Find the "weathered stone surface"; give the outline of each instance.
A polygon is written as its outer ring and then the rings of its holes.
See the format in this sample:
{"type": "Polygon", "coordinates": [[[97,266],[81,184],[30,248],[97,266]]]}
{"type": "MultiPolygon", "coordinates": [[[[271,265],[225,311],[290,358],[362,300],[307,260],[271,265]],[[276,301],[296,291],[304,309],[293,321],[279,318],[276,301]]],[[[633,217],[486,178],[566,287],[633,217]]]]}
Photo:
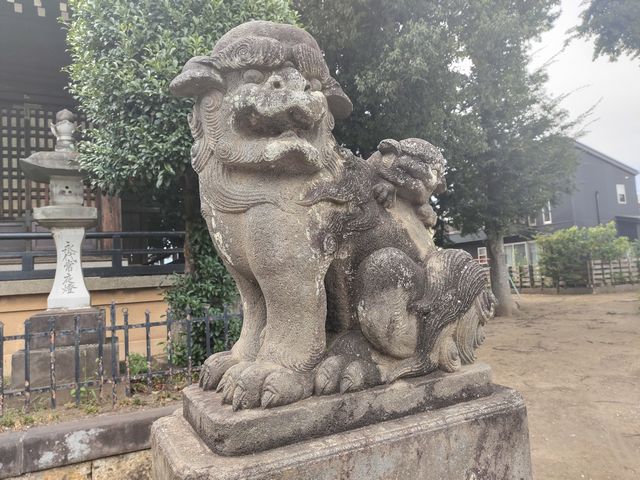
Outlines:
{"type": "Polygon", "coordinates": [[[91,462],[80,464],[60,467],[44,471],[26,474],[15,478],[34,480],[92,480],[91,462]]]}
{"type": "Polygon", "coordinates": [[[285,405],[312,396],[357,391],[405,377],[424,375],[438,369],[451,372],[475,360],[474,350],[482,339],[481,327],[493,312],[494,297],[485,290],[485,274],[471,256],[460,250],[437,250],[431,236],[436,216],[429,204],[430,198],[446,189],[444,158],[437,148],[422,139],[384,140],[367,161],[338,146],[331,133],[336,121],[351,114],[352,104],[330,72],[317,43],[307,32],[294,26],[254,20],[231,29],[216,43],[210,55],[191,58],[170,86],[175,95],[196,97],[189,123],[193,135],[192,164],[199,176],[202,212],[220,256],[235,280],[243,300],[244,318],[241,337],[231,351],[213,354],[205,363],[199,383],[204,390],[218,389],[234,410],[285,405]]]}
{"type": "MultiPolygon", "coordinates": [[[[81,309],[39,312],[28,319],[30,326],[30,334],[49,333],[49,322],[52,317],[55,321],[55,328],[56,332],[63,330],[72,332],[74,331],[75,317],[78,317],[79,325],[80,329],[96,328],[100,317],[100,310],[93,308],[85,308],[81,309]]],[[[33,336],[30,340],[30,346],[31,350],[49,348],[50,340],[49,335],[43,336],[33,336]]],[[[74,334],[56,335],[56,347],[74,345],[75,339],[74,334]]],[[[84,332],[80,334],[80,343],[85,344],[98,343],[98,333],[97,332],[84,332]]]]}
{"type": "Polygon", "coordinates": [[[13,478],[18,479],[49,480],[146,480],[151,479],[151,460],[150,449],[126,454],[106,457],[87,462],[49,469],[42,471],[29,473],[13,478]]]}
{"type": "Polygon", "coordinates": [[[171,406],[122,414],[107,415],[85,419],[78,421],[33,428],[26,431],[0,435],[0,479],[82,463],[102,458],[148,449],[151,423],[175,410],[175,406],[171,406]]]}
{"type": "Polygon", "coordinates": [[[432,410],[456,403],[490,395],[495,387],[491,383],[491,369],[485,364],[473,364],[449,375],[439,372],[426,376],[399,381],[391,384],[348,394],[307,398],[294,404],[267,410],[246,410],[234,413],[230,405],[222,405],[222,394],[202,391],[196,384],[183,390],[183,414],[198,436],[216,453],[222,455],[238,455],[261,451],[313,438],[350,430],[375,423],[394,419],[428,410],[432,410]]]}
{"type": "Polygon", "coordinates": [[[475,480],[531,480],[531,472],[526,411],[521,397],[514,390],[498,387],[492,395],[443,408],[369,426],[350,431],[250,455],[237,457],[224,457],[213,454],[179,413],[159,420],[152,427],[153,478],[157,480],[173,479],[260,480],[379,480],[402,479],[439,480],[450,479],[475,480]]]}
{"type": "MultiPolygon", "coordinates": [[[[30,384],[32,388],[50,386],[50,349],[30,350],[30,384]]],[[[75,382],[75,347],[68,346],[56,348],[55,355],[56,386],[75,382]]],[[[81,381],[98,379],[99,367],[98,363],[99,355],[99,346],[94,344],[79,345],[80,375],[81,381]]],[[[11,384],[13,388],[20,389],[24,388],[25,375],[25,350],[19,350],[12,355],[11,384]]],[[[109,336],[103,346],[103,365],[105,377],[111,376],[113,371],[111,340],[109,336]]],[[[119,348],[116,340],[115,347],[116,371],[119,367],[119,348]]]]}
{"type": "Polygon", "coordinates": [[[150,450],[143,451],[115,457],[109,457],[95,460],[92,464],[92,480],[145,480],[151,478],[151,455],[150,450]]]}

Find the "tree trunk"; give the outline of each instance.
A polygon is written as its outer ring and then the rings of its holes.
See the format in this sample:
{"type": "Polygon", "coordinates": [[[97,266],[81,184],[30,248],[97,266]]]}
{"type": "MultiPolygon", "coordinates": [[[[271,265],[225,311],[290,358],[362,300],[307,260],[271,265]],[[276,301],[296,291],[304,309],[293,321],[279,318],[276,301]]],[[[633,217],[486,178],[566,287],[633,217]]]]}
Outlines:
{"type": "Polygon", "coordinates": [[[511,294],[511,290],[509,282],[509,273],[504,254],[504,243],[502,233],[487,232],[487,246],[490,257],[490,275],[492,290],[498,302],[496,309],[496,316],[509,316],[513,313],[515,306],[511,294]]]}
{"type": "Polygon", "coordinates": [[[191,242],[191,234],[194,226],[197,222],[196,216],[199,215],[197,180],[194,171],[188,168],[184,176],[184,187],[183,194],[184,210],[185,230],[184,247],[185,269],[184,274],[191,274],[195,272],[194,260],[192,255],[191,242]]]}

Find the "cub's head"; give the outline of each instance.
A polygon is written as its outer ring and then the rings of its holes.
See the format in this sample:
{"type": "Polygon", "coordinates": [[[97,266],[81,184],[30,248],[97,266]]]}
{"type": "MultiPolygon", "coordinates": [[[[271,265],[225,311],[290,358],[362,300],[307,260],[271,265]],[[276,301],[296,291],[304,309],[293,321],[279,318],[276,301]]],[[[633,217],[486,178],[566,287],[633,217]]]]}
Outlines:
{"type": "Polygon", "coordinates": [[[294,26],[261,21],[255,21],[243,24],[229,31],[218,41],[210,55],[195,57],[188,61],[179,75],[171,82],[170,89],[176,95],[196,98],[194,110],[189,120],[195,141],[192,151],[193,166],[199,173],[209,162],[216,162],[230,169],[249,169],[286,171],[292,174],[313,172],[326,168],[335,168],[334,142],[331,133],[335,118],[343,119],[352,112],[351,102],[331,75],[315,40],[305,31],[294,26]]]}

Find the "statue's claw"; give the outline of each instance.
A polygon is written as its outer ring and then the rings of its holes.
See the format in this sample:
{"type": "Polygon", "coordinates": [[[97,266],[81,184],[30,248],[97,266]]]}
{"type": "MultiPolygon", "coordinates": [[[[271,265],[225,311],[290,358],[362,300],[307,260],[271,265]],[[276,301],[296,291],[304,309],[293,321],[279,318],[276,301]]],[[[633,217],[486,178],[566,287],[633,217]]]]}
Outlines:
{"type": "Polygon", "coordinates": [[[314,381],[314,391],[316,395],[330,395],[328,394],[338,393],[341,374],[348,362],[348,358],[342,355],[334,355],[325,359],[318,367],[314,381]]]}
{"type": "Polygon", "coordinates": [[[238,379],[244,370],[253,364],[250,362],[241,362],[234,365],[225,372],[219,383],[220,390],[222,391],[223,403],[231,403],[234,397],[234,392],[236,388],[238,379]]]}
{"type": "Polygon", "coordinates": [[[357,360],[350,363],[343,372],[340,384],[340,392],[342,393],[358,391],[372,386],[379,385],[381,382],[380,374],[378,369],[373,363],[357,360]]]}
{"type": "Polygon", "coordinates": [[[261,404],[265,408],[269,408],[289,404],[310,396],[313,390],[313,383],[311,373],[300,373],[281,367],[272,373],[265,379],[261,404]]]}
{"type": "Polygon", "coordinates": [[[199,380],[199,386],[204,390],[212,390],[217,388],[223,376],[228,369],[239,362],[235,357],[233,357],[230,351],[226,351],[213,354],[205,361],[201,369],[199,380]]]}

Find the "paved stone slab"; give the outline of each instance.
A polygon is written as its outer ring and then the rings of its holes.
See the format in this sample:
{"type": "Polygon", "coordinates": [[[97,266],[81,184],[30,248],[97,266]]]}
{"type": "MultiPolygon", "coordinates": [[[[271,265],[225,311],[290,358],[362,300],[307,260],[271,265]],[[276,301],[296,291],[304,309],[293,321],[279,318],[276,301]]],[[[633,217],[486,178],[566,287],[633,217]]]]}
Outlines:
{"type": "Polygon", "coordinates": [[[532,480],[526,411],[521,395],[513,390],[496,386],[493,395],[349,431],[245,456],[225,457],[213,453],[178,412],[172,416],[163,418],[153,424],[151,438],[154,479],[227,480],[251,479],[256,480],[379,480],[402,479],[439,480],[449,479],[464,480],[532,480]]]}
{"type": "Polygon", "coordinates": [[[231,406],[222,404],[222,394],[202,390],[194,385],[183,390],[183,406],[184,416],[204,442],[216,453],[222,455],[238,455],[262,451],[308,439],[345,431],[380,422],[438,408],[460,402],[489,395],[493,391],[490,366],[479,363],[467,366],[452,374],[437,372],[427,376],[397,381],[391,384],[343,395],[315,396],[291,405],[270,409],[244,410],[233,412],[231,406]]]}
{"type": "Polygon", "coordinates": [[[175,410],[175,406],[171,406],[121,414],[98,416],[77,421],[32,428],[24,432],[0,434],[0,479],[37,471],[50,469],[140,450],[148,449],[151,424],[159,418],[168,415],[175,410]]]}

